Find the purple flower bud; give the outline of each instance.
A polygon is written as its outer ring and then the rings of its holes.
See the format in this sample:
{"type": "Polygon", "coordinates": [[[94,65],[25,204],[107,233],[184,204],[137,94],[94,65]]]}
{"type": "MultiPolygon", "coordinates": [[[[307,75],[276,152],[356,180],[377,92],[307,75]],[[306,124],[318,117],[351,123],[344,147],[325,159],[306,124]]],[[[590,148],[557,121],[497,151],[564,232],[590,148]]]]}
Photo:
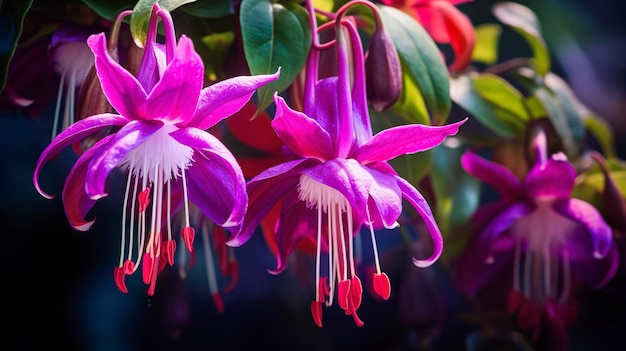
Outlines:
{"type": "Polygon", "coordinates": [[[366,73],[366,90],[368,100],[376,111],[381,111],[389,107],[395,103],[399,97],[402,89],[402,72],[399,58],[395,47],[391,39],[385,30],[379,26],[371,37],[367,56],[365,63],[366,73]]]}

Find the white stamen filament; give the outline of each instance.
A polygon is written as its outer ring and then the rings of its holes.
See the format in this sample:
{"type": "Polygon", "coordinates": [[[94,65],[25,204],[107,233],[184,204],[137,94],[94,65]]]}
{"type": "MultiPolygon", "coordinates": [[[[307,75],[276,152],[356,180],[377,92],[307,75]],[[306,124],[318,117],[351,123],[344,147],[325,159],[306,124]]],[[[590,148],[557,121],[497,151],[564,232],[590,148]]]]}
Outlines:
{"type": "Polygon", "coordinates": [[[562,255],[563,265],[563,282],[561,291],[561,295],[559,299],[560,304],[564,305],[566,303],[571,287],[571,275],[570,266],[569,253],[567,250],[563,250],[562,255]]]}
{"type": "Polygon", "coordinates": [[[61,76],[57,95],[57,99],[55,108],[55,112],[53,122],[52,132],[51,139],[54,139],[57,133],[59,116],[62,97],[63,95],[63,88],[65,80],[65,74],[61,74],[61,76]]]}
{"type": "Polygon", "coordinates": [[[370,232],[373,249],[373,251],[375,262],[376,270],[377,274],[381,274],[381,271],[377,246],[374,230],[372,224],[371,217],[369,211],[369,209],[365,209],[368,211],[366,211],[368,216],[368,225],[370,232]]]}
{"type": "Polygon", "coordinates": [[[218,291],[218,287],[217,280],[215,272],[215,267],[211,248],[209,234],[210,229],[207,221],[203,221],[201,226],[201,230],[203,242],[203,248],[205,252],[205,261],[207,272],[207,276],[211,295],[215,295],[218,291]]]}

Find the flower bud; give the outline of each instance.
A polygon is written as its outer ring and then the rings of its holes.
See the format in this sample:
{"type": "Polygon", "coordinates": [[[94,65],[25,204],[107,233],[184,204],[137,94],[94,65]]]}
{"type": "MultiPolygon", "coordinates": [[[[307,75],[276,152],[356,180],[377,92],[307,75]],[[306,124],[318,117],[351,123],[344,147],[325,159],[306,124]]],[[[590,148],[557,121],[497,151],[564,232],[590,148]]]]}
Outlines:
{"type": "Polygon", "coordinates": [[[391,39],[384,29],[379,27],[375,31],[370,40],[367,57],[365,62],[366,76],[366,90],[368,100],[376,111],[381,111],[389,107],[395,103],[399,97],[402,90],[402,72],[399,58],[395,47],[391,39]]]}

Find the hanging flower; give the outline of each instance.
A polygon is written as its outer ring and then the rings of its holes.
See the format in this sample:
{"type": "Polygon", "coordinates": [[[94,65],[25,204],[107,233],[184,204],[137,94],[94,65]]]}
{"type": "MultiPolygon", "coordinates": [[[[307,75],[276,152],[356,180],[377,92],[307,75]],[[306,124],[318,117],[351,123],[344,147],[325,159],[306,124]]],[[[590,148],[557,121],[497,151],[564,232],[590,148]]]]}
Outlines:
{"type": "Polygon", "coordinates": [[[274,274],[286,269],[287,259],[298,243],[308,239],[316,244],[315,300],[310,304],[314,322],[321,327],[322,304],[332,305],[336,295],[338,305],[350,315],[358,326],[364,325],[356,313],[362,298],[362,284],[357,276],[353,254],[353,239],[363,226],[368,228],[372,238],[376,269],[373,278],[373,289],[382,299],[387,299],[391,291],[389,279],[379,266],[374,229],[395,228],[402,209],[402,198],[406,199],[424,219],[433,242],[433,252],[425,259],[413,259],[416,266],[425,267],[437,260],[442,250],[442,237],[426,200],[410,183],[398,176],[387,161],[400,155],[419,152],[432,148],[444,141],[447,136],[456,134],[462,122],[440,127],[413,124],[387,129],[373,136],[367,107],[363,51],[360,39],[352,22],[336,19],[338,75],[322,79],[317,78],[319,52],[315,47],[309,57],[305,87],[304,113],[291,109],[282,97],[275,95],[276,113],[271,125],[284,144],[291,160],[272,167],[253,178],[247,184],[250,204],[244,221],[228,243],[234,246],[242,245],[250,238],[259,224],[276,206],[280,207],[275,229],[277,248],[277,265],[274,274]],[[328,263],[322,262],[321,255],[322,250],[328,253],[328,263]],[[322,265],[326,265],[328,276],[322,277],[322,265]],[[344,30],[349,34],[350,45],[345,37],[344,30]],[[354,64],[350,65],[349,57],[353,57],[354,64]]]}
{"type": "Polygon", "coordinates": [[[108,53],[104,32],[91,36],[87,42],[94,54],[97,73],[107,99],[119,114],[105,113],[91,116],[75,123],[59,134],[42,153],[37,163],[33,177],[34,186],[44,197],[52,198],[39,187],[39,174],[44,164],[63,149],[104,128],[113,126],[120,129],[98,141],[81,155],[68,175],[63,190],[63,203],[68,220],[76,230],[87,231],[95,221],[83,219],[98,199],[107,196],[105,185],[108,176],[115,167],[128,172],[122,219],[122,248],[118,267],[114,271],[115,281],[120,291],[127,292],[124,277],[135,272],[143,259],[142,274],[144,282],[150,285],[148,293],[153,294],[158,272],[166,262],[172,264],[176,247],[170,223],[172,186],[183,188],[184,224],[181,235],[190,252],[195,232],[190,225],[189,202],[195,205],[205,216],[218,225],[227,228],[239,225],[243,218],[247,205],[244,176],[233,155],[219,140],[205,130],[237,111],[248,101],[257,88],[278,78],[278,73],[272,75],[231,78],[202,89],[204,72],[202,60],[194,49],[192,41],[183,34],[177,43],[170,13],[155,4],[152,10],[143,60],[136,77],[119,65],[108,53]],[[165,32],[165,57],[155,47],[158,18],[163,21],[165,32]]]}
{"type": "Polygon", "coordinates": [[[563,346],[566,342],[564,327],[574,322],[576,309],[573,297],[579,279],[595,289],[602,288],[614,275],[618,266],[618,254],[612,238],[612,231],[600,214],[593,206],[579,199],[571,198],[576,172],[563,153],[557,153],[548,158],[545,134],[541,131],[535,135],[533,142],[536,163],[522,181],[501,165],[488,161],[469,151],[462,156],[462,166],[468,173],[492,186],[501,194],[503,199],[480,210],[475,217],[478,222],[484,223],[468,244],[457,266],[457,278],[461,291],[472,297],[501,271],[512,264],[511,287],[507,303],[507,310],[516,316],[520,327],[531,332],[533,338],[537,339],[546,320],[555,345],[563,346]]]}

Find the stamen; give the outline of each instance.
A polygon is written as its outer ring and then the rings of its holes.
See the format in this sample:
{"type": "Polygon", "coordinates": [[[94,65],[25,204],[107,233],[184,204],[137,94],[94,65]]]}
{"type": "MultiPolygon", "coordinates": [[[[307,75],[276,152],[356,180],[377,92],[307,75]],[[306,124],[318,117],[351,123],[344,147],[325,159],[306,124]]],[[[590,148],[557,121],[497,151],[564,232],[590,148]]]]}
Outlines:
{"type": "Polygon", "coordinates": [[[561,305],[565,305],[569,296],[570,291],[571,287],[571,274],[569,254],[568,250],[563,250],[562,255],[563,280],[561,294],[559,298],[559,302],[561,305]]]}
{"type": "Polygon", "coordinates": [[[216,304],[217,309],[220,313],[223,312],[223,302],[219,294],[218,286],[213,258],[208,232],[209,232],[208,224],[206,221],[201,224],[201,231],[203,242],[203,248],[205,252],[205,261],[210,292],[216,304]]]}
{"type": "Polygon", "coordinates": [[[53,121],[52,134],[51,139],[54,139],[57,133],[59,117],[61,102],[63,94],[63,88],[65,80],[65,74],[61,74],[61,76],[57,95],[57,99],[55,108],[55,112],[53,121]]]}

